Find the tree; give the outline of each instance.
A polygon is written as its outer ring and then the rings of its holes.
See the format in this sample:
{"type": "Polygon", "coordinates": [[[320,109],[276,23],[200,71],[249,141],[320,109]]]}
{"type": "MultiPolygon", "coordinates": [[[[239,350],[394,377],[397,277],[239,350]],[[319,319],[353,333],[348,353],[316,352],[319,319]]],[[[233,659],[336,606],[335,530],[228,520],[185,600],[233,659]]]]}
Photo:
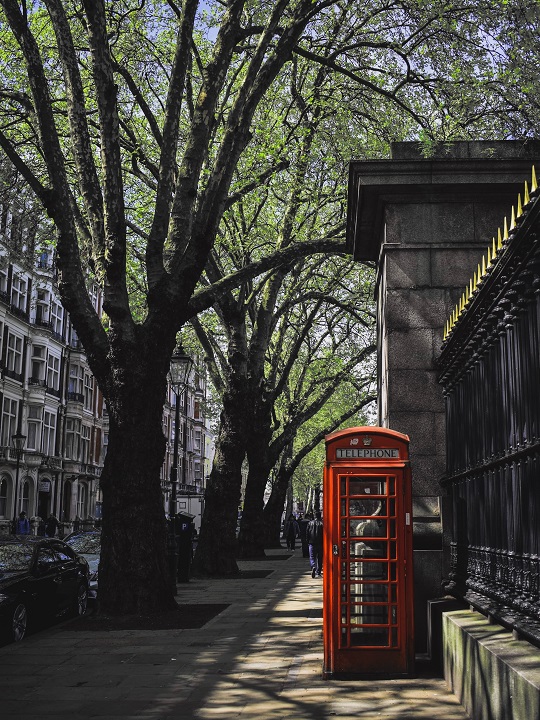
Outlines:
{"type": "MultiPolygon", "coordinates": [[[[304,0],[279,0],[266,8],[239,0],[232,0],[219,8],[219,22],[212,50],[199,54],[195,26],[198,1],[186,0],[180,10],[174,3],[149,2],[140,6],[132,2],[106,3],[102,0],[63,3],[55,0],[20,5],[14,0],[2,0],[4,52],[11,54],[9,68],[3,63],[2,76],[10,85],[2,91],[4,123],[0,132],[0,146],[39,198],[55,225],[59,290],[107,403],[110,421],[109,447],[101,481],[103,496],[102,562],[100,568],[100,607],[105,613],[152,612],[173,605],[165,553],[166,531],[159,477],[165,446],[161,423],[168,365],[179,328],[210,302],[207,288],[196,294],[197,282],[206,265],[224,209],[236,166],[251,137],[252,116],[311,20],[335,2],[304,0]],[[137,254],[139,238],[144,237],[146,298],[143,309],[130,306],[128,263],[137,254]],[[89,270],[102,288],[108,329],[103,327],[86,290],[89,270]],[[117,583],[119,561],[126,582],[117,583]]],[[[248,269],[254,275],[265,267],[248,269]]]]}
{"type": "MultiPolygon", "coordinates": [[[[159,477],[165,447],[161,419],[169,361],[179,329],[231,288],[272,268],[289,264],[305,253],[340,251],[333,238],[310,248],[293,246],[257,260],[213,284],[199,286],[229,200],[258,186],[272,169],[262,157],[250,177],[242,174],[242,158],[254,136],[254,119],[262,99],[278,84],[284,67],[294,54],[332,70],[349,81],[333,99],[364,101],[359,111],[371,120],[369,97],[375,92],[410,113],[428,132],[440,114],[435,96],[434,60],[445,58],[444,44],[452,38],[452,66],[493,53],[491,44],[482,43],[483,21],[510,3],[492,1],[479,11],[465,3],[372,0],[364,6],[339,0],[210,0],[208,14],[197,0],[116,0],[0,0],[0,79],[0,147],[40,201],[54,224],[59,291],[108,406],[110,422],[109,447],[101,482],[103,494],[103,548],[100,572],[100,606],[105,613],[150,612],[173,605],[165,554],[165,523],[159,477]],[[86,287],[90,280],[102,288],[106,324],[101,323],[86,287]],[[331,56],[324,52],[329,30],[337,25],[342,39],[331,56]],[[418,88],[428,90],[429,110],[424,109],[418,88]],[[117,583],[120,563],[125,582],[117,583]]],[[[235,427],[222,426],[234,443],[235,427]]]]}

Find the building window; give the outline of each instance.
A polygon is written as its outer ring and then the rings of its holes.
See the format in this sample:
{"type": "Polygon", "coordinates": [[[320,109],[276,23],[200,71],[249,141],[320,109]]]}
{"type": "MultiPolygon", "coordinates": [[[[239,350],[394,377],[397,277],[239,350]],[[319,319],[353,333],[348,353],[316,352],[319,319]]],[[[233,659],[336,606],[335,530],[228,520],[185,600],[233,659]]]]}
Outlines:
{"type": "Polygon", "coordinates": [[[15,307],[25,312],[26,310],[27,282],[24,278],[14,273],[12,280],[11,299],[11,304],[15,307]]]}
{"type": "Polygon", "coordinates": [[[71,394],[76,394],[82,399],[84,396],[84,371],[83,367],[74,364],[70,364],[68,386],[68,392],[71,394]]]}
{"type": "Polygon", "coordinates": [[[90,427],[83,425],[81,431],[81,463],[90,463],[90,427]]]}
{"type": "Polygon", "coordinates": [[[45,382],[45,358],[46,356],[45,347],[40,345],[33,345],[31,363],[31,376],[30,381],[41,383],[45,382]]]}
{"type": "Polygon", "coordinates": [[[0,517],[5,518],[7,517],[8,487],[8,480],[4,475],[0,480],[0,517]]]}
{"type": "Polygon", "coordinates": [[[52,299],[50,306],[50,317],[52,329],[58,336],[62,336],[63,324],[63,313],[64,313],[62,305],[56,301],[52,299]]]}
{"type": "Polygon", "coordinates": [[[50,301],[49,292],[43,289],[38,289],[37,293],[36,316],[36,325],[48,325],[49,321],[49,317],[50,301]]]}
{"type": "Polygon", "coordinates": [[[54,456],[55,454],[56,419],[56,415],[53,413],[46,410],[44,411],[43,426],[43,436],[42,453],[48,456],[54,456]]]}
{"type": "Polygon", "coordinates": [[[0,270],[0,293],[4,299],[8,299],[8,283],[7,272],[4,270],[0,270]]]}
{"type": "Polygon", "coordinates": [[[93,408],[93,376],[85,371],[84,376],[84,408],[91,411],[93,408]]]}
{"type": "Polygon", "coordinates": [[[16,432],[17,425],[16,421],[17,417],[17,408],[18,404],[17,401],[9,398],[4,398],[2,406],[2,446],[7,447],[12,444],[12,437],[16,432]]]}
{"type": "Polygon", "coordinates": [[[87,486],[83,484],[84,485],[79,485],[78,491],[77,514],[79,517],[84,519],[88,515],[87,510],[87,503],[88,493],[87,486]]]}
{"type": "Polygon", "coordinates": [[[66,418],[66,436],[65,453],[66,457],[72,460],[78,460],[79,458],[81,431],[81,423],[80,419],[74,418],[66,418]]]}
{"type": "Polygon", "coordinates": [[[23,342],[22,338],[17,336],[10,332],[8,332],[7,350],[6,359],[6,368],[13,373],[20,375],[22,368],[22,352],[23,342]]]}
{"type": "Polygon", "coordinates": [[[26,445],[29,450],[39,451],[39,443],[41,435],[41,429],[42,407],[35,405],[28,405],[28,417],[27,426],[28,432],[26,445]]]}
{"type": "Polygon", "coordinates": [[[21,505],[20,509],[26,513],[29,519],[31,517],[30,508],[30,483],[27,479],[23,484],[22,488],[21,499],[21,505]]]}
{"type": "Polygon", "coordinates": [[[48,358],[47,367],[47,384],[48,388],[57,391],[59,390],[60,366],[60,358],[53,355],[49,354],[48,358]]]}

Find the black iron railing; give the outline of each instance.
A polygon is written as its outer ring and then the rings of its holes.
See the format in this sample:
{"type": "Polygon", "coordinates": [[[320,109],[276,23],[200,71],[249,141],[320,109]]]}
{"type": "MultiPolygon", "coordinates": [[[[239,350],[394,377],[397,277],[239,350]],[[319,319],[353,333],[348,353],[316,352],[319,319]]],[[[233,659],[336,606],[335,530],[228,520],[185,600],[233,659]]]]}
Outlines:
{"type": "Polygon", "coordinates": [[[492,263],[486,269],[481,281],[454,323],[444,345],[439,362],[440,380],[444,388],[447,416],[447,473],[443,483],[451,499],[452,511],[451,569],[446,589],[540,646],[540,200],[535,193],[492,263]]]}

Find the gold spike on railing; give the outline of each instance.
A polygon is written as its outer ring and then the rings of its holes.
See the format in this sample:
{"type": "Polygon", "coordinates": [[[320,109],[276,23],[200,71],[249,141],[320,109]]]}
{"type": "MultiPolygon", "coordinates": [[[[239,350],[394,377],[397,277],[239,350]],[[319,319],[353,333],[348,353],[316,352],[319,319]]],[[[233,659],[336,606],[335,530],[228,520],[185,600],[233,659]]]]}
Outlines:
{"type": "Polygon", "coordinates": [[[536,176],[535,167],[533,164],[532,169],[531,190],[531,192],[535,192],[538,188],[536,176]]]}
{"type": "Polygon", "coordinates": [[[517,217],[518,218],[522,216],[523,212],[521,200],[521,196],[522,195],[518,194],[517,217]]]}
{"type": "Polygon", "coordinates": [[[491,246],[488,246],[487,261],[487,267],[490,267],[492,263],[493,257],[491,251],[491,246]]]}
{"type": "Polygon", "coordinates": [[[473,292],[473,284],[472,279],[471,277],[469,284],[469,296],[472,296],[473,292]]]}
{"type": "Polygon", "coordinates": [[[507,241],[509,233],[508,232],[508,226],[507,219],[505,216],[504,221],[504,230],[503,241],[507,241]]]}
{"type": "Polygon", "coordinates": [[[486,273],[487,268],[486,265],[486,260],[484,255],[482,258],[482,278],[486,273]]]}
{"type": "Polygon", "coordinates": [[[471,296],[469,290],[469,286],[467,286],[465,292],[465,304],[468,304],[471,296]]]}
{"type": "Polygon", "coordinates": [[[514,230],[516,226],[516,223],[515,210],[513,206],[512,209],[511,216],[510,231],[514,230]]]}
{"type": "Polygon", "coordinates": [[[524,205],[527,205],[530,201],[529,191],[528,188],[527,181],[525,181],[524,186],[524,205]]]}
{"type": "Polygon", "coordinates": [[[498,231],[497,250],[497,252],[502,249],[502,239],[501,230],[499,227],[498,231]]]}
{"type": "Polygon", "coordinates": [[[492,245],[492,262],[495,258],[497,253],[497,247],[496,242],[494,237],[493,236],[492,245]]]}
{"type": "Polygon", "coordinates": [[[480,264],[478,264],[477,271],[477,285],[479,285],[482,279],[481,268],[480,264]]]}

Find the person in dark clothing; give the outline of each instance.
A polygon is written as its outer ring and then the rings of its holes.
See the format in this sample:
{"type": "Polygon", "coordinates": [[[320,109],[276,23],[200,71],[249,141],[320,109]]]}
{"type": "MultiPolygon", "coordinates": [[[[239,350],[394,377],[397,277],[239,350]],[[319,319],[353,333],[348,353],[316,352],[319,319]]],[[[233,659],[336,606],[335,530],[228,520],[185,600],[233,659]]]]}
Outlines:
{"type": "Polygon", "coordinates": [[[30,534],[30,524],[25,512],[21,511],[15,525],[15,534],[21,535],[25,535],[30,534]]]}
{"type": "Polygon", "coordinates": [[[287,545],[287,549],[294,551],[295,549],[295,541],[299,536],[300,532],[299,528],[298,523],[294,515],[291,513],[287,522],[285,526],[285,537],[287,545]]]}
{"type": "Polygon", "coordinates": [[[299,529],[302,548],[302,553],[303,557],[308,558],[309,556],[309,548],[306,535],[307,530],[307,526],[311,518],[305,517],[300,517],[298,520],[299,529]]]}
{"type": "Polygon", "coordinates": [[[309,554],[312,578],[316,575],[320,577],[322,573],[322,558],[323,536],[323,524],[321,518],[321,513],[317,511],[315,514],[315,518],[308,523],[306,534],[309,550],[309,554]]]}
{"type": "Polygon", "coordinates": [[[59,523],[55,515],[51,513],[47,519],[45,523],[45,535],[48,537],[55,537],[59,527],[59,523]]]}

